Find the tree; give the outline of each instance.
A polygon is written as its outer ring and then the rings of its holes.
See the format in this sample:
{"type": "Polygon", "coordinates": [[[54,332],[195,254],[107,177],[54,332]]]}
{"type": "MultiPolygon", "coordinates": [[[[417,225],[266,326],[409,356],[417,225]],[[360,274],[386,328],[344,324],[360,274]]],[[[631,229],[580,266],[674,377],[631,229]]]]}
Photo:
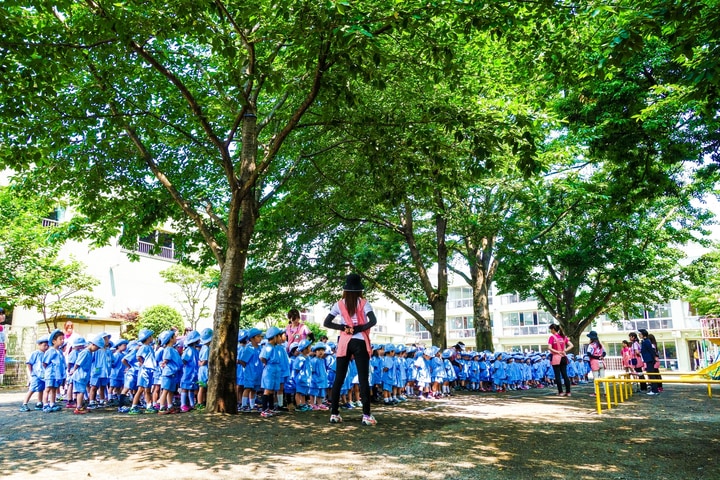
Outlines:
{"type": "Polygon", "coordinates": [[[93,288],[101,283],[97,279],[84,273],[85,265],[73,259],[68,263],[55,259],[45,259],[40,268],[30,276],[26,276],[24,282],[25,295],[18,298],[17,303],[25,307],[36,309],[42,316],[48,332],[58,327],[58,318],[63,315],[73,315],[82,316],[96,313],[96,309],[102,307],[103,301],[91,295],[93,288]]]}
{"type": "MultiPolygon", "coordinates": [[[[0,12],[2,75],[0,82],[2,97],[1,162],[17,170],[33,188],[71,197],[81,214],[73,221],[73,234],[102,244],[119,235],[119,242],[126,247],[168,220],[174,224],[179,254],[220,267],[210,364],[209,411],[236,412],[235,368],[236,342],[242,303],[246,262],[257,219],[280,181],[293,173],[294,159],[282,154],[283,147],[327,88],[326,102],[337,101],[336,93],[350,75],[380,76],[376,60],[384,53],[375,47],[375,40],[384,35],[417,31],[445,15],[466,22],[498,16],[505,7],[476,9],[475,5],[372,1],[349,5],[343,2],[200,2],[180,0],[170,4],[88,3],[60,2],[50,8],[35,0],[28,2],[3,2],[0,12]]],[[[430,50],[425,42],[418,42],[420,54],[430,50]]]]}
{"type": "Polygon", "coordinates": [[[684,270],[688,281],[688,290],[685,297],[699,315],[720,316],[720,251],[713,250],[690,263],[684,270]]]}
{"type": "Polygon", "coordinates": [[[141,313],[137,321],[137,329],[149,329],[153,331],[155,336],[159,335],[161,332],[173,329],[183,333],[183,319],[179,312],[173,308],[166,305],[156,305],[147,308],[141,313]]]}
{"type": "Polygon", "coordinates": [[[185,322],[195,331],[199,319],[209,317],[209,310],[207,303],[217,283],[216,279],[217,275],[213,271],[199,272],[189,267],[177,264],[159,273],[167,283],[171,283],[177,285],[181,293],[174,295],[180,304],[185,322]]]}

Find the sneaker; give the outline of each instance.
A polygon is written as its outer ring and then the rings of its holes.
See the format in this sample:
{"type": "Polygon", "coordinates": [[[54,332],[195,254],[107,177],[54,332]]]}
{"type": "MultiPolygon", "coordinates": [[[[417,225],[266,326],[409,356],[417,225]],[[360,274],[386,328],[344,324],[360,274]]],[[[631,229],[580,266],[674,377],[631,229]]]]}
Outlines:
{"type": "Polygon", "coordinates": [[[47,406],[43,406],[42,410],[44,413],[48,413],[52,410],[50,410],[50,406],[48,404],[47,406]]]}
{"type": "MultiPolygon", "coordinates": [[[[197,411],[203,410],[207,407],[206,406],[205,404],[196,404],[195,406],[195,410],[199,410],[197,411]]],[[[248,408],[249,410],[249,407],[248,408]]]]}
{"type": "Polygon", "coordinates": [[[343,422],[342,417],[339,415],[331,415],[330,419],[330,423],[333,424],[338,424],[343,422]]]}
{"type": "Polygon", "coordinates": [[[95,402],[90,402],[87,406],[87,407],[89,410],[93,410],[99,408],[99,405],[95,402]]]}
{"type": "Polygon", "coordinates": [[[66,408],[76,408],[77,406],[75,401],[68,401],[66,405],[66,408]]]}
{"type": "Polygon", "coordinates": [[[279,406],[274,409],[275,410],[276,410],[279,412],[289,412],[289,408],[287,406],[283,405],[284,406],[279,406]]]}
{"type": "Polygon", "coordinates": [[[129,413],[130,409],[130,407],[124,406],[120,407],[119,406],[117,410],[118,412],[119,413],[129,413]]]}
{"type": "Polygon", "coordinates": [[[169,408],[161,407],[157,413],[160,415],[165,415],[173,413],[171,412],[172,408],[169,408]]]}
{"type": "Polygon", "coordinates": [[[659,394],[657,393],[652,391],[648,391],[646,394],[651,396],[659,394]]]}
{"type": "Polygon", "coordinates": [[[61,406],[56,404],[56,405],[51,406],[49,411],[52,412],[57,412],[62,410],[62,408],[61,406]]]}
{"type": "Polygon", "coordinates": [[[325,411],[329,410],[329,407],[323,404],[319,404],[321,405],[318,405],[318,410],[322,410],[325,411]]]}
{"type": "Polygon", "coordinates": [[[75,408],[73,412],[74,414],[79,415],[86,414],[88,413],[88,409],[86,408],[79,408],[81,409],[75,408]]]}
{"type": "Polygon", "coordinates": [[[130,408],[127,413],[130,415],[138,415],[143,413],[139,406],[134,406],[130,408]]]}
{"type": "Polygon", "coordinates": [[[368,426],[375,426],[377,422],[375,418],[371,415],[363,415],[362,420],[362,424],[368,426]]]}
{"type": "Polygon", "coordinates": [[[297,411],[303,412],[312,411],[312,407],[310,405],[306,404],[302,404],[296,408],[296,412],[297,411]]]}
{"type": "Polygon", "coordinates": [[[569,392],[564,395],[567,397],[571,397],[571,392],[570,394],[569,392]]]}
{"type": "Polygon", "coordinates": [[[355,408],[354,403],[350,402],[346,402],[342,407],[342,408],[347,409],[353,409],[355,408]]]}
{"type": "Polygon", "coordinates": [[[260,413],[261,417],[265,418],[269,418],[275,415],[273,413],[271,410],[265,410],[260,413]]]}
{"type": "Polygon", "coordinates": [[[42,402],[39,402],[35,404],[35,410],[39,411],[44,409],[44,406],[42,402]]]}
{"type": "Polygon", "coordinates": [[[238,410],[239,413],[250,413],[251,411],[250,407],[247,405],[243,406],[241,406],[238,410]]]}
{"type": "Polygon", "coordinates": [[[22,404],[20,408],[19,409],[20,412],[29,412],[30,410],[29,406],[26,404],[22,404]]]}
{"type": "Polygon", "coordinates": [[[354,404],[355,407],[358,408],[362,408],[362,405],[363,407],[362,401],[356,401],[354,404]]]}
{"type": "Polygon", "coordinates": [[[185,405],[183,406],[181,406],[180,410],[182,413],[186,413],[190,411],[192,409],[189,406],[185,405]]]}
{"type": "Polygon", "coordinates": [[[155,414],[159,412],[159,407],[152,405],[150,406],[149,406],[145,409],[144,413],[149,414],[155,414]]]}

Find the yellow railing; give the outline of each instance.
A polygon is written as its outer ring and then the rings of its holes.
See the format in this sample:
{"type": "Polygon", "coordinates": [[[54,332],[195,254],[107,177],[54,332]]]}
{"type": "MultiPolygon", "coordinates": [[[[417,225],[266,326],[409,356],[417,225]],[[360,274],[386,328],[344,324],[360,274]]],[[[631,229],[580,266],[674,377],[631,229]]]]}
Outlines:
{"type": "Polygon", "coordinates": [[[688,373],[672,372],[661,372],[662,379],[651,378],[650,380],[646,375],[644,379],[638,379],[635,375],[629,374],[599,378],[594,381],[596,404],[598,414],[602,413],[603,400],[601,394],[601,383],[605,384],[605,402],[608,410],[618,405],[633,396],[632,383],[695,384],[707,384],[708,397],[712,398],[712,391],[711,386],[714,384],[720,384],[720,380],[704,379],[692,379],[688,378],[682,379],[671,379],[666,377],[673,376],[688,375],[688,373]]]}

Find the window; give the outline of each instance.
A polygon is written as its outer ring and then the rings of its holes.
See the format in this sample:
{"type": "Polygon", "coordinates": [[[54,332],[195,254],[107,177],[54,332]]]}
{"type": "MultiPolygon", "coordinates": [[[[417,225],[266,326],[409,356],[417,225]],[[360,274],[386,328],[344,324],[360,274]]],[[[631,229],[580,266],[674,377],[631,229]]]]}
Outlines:
{"type": "Polygon", "coordinates": [[[472,307],[473,303],[472,302],[473,297],[472,293],[472,289],[469,287],[451,287],[448,291],[448,307],[452,309],[453,308],[463,308],[472,307]]]}

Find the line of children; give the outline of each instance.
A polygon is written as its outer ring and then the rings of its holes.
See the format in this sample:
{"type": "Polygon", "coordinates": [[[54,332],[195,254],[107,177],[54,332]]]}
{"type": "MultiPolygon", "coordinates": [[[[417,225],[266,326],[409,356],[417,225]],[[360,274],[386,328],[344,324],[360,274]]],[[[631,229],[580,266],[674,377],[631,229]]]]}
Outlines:
{"type": "MultiPolygon", "coordinates": [[[[28,404],[34,393],[39,395],[35,409],[53,413],[61,409],[56,400],[58,387],[68,378],[67,392],[74,392],[67,406],[80,415],[98,406],[118,404],[118,412],[133,414],[148,413],[172,414],[204,408],[208,378],[209,347],[212,337],[212,329],[190,332],[181,344],[176,344],[176,331],[163,331],[154,342],[154,332],[143,328],[135,341],[122,340],[115,345],[110,345],[109,336],[104,333],[89,342],[82,338],[77,339],[69,356],[67,370],[60,349],[64,339],[60,329],[38,340],[38,348],[26,362],[30,380],[29,389],[20,410],[30,411],[28,404]],[[124,406],[128,398],[132,399],[130,407],[124,406]]],[[[401,345],[372,345],[369,377],[374,390],[373,400],[392,407],[410,398],[435,399],[451,395],[454,389],[498,392],[545,387],[553,382],[553,371],[547,353],[461,352],[456,356],[452,349],[441,350],[434,346],[423,349],[401,345]]],[[[294,403],[296,412],[328,410],[330,390],[334,373],[334,343],[312,343],[307,339],[285,348],[284,330],[271,326],[265,334],[257,328],[241,331],[238,338],[238,412],[259,411],[262,417],[269,418],[286,409],[284,403],[294,403]]],[[[357,374],[351,362],[341,393],[341,409],[361,408],[357,374]]],[[[568,354],[568,373],[574,383],[587,382],[590,359],[568,354]]]]}

